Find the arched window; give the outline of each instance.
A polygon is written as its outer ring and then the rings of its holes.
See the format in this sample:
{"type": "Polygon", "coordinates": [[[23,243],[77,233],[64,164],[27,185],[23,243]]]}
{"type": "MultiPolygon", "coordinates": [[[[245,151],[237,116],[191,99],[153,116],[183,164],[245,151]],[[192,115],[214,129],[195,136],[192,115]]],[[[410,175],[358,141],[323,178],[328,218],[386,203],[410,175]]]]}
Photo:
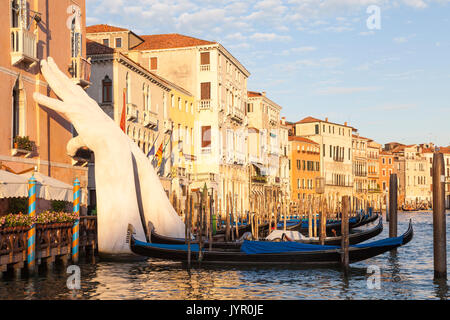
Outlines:
{"type": "Polygon", "coordinates": [[[104,103],[108,103],[112,102],[112,80],[106,75],[104,79],[102,81],[102,102],[104,103]]]}
{"type": "Polygon", "coordinates": [[[25,136],[25,104],[26,106],[23,84],[21,80],[18,78],[12,91],[12,137],[13,139],[18,136],[25,136]]]}

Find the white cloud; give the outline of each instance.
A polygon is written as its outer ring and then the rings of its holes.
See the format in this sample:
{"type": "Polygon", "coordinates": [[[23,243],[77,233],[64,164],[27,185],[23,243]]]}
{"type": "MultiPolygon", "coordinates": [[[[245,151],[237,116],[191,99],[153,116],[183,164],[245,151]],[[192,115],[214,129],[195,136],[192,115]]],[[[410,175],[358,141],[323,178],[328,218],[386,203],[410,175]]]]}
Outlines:
{"type": "Polygon", "coordinates": [[[316,90],[315,93],[319,95],[328,95],[345,94],[349,94],[365,92],[371,92],[380,90],[380,88],[378,87],[327,87],[325,88],[316,90]]]}
{"type": "Polygon", "coordinates": [[[263,33],[257,32],[250,36],[251,39],[255,41],[287,41],[292,40],[291,36],[285,35],[281,35],[274,33],[263,33]]]}

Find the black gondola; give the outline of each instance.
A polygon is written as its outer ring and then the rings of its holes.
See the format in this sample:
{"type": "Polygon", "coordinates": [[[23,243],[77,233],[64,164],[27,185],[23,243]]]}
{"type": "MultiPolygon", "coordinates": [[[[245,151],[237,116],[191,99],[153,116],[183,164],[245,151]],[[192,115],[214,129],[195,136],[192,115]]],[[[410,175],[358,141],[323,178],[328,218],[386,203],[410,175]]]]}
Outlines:
{"type": "MultiPolygon", "coordinates": [[[[350,245],[357,244],[363,242],[372,238],[380,234],[383,229],[383,225],[381,217],[378,224],[373,228],[366,230],[354,232],[349,234],[349,241],[350,245]]],[[[152,243],[167,244],[178,244],[176,245],[186,244],[185,239],[181,238],[177,238],[169,237],[157,234],[153,229],[151,232],[151,239],[150,239],[152,243]]],[[[213,239],[212,248],[237,248],[241,246],[242,242],[232,242],[214,241],[213,239]]],[[[325,245],[340,245],[341,241],[341,236],[335,237],[329,237],[325,238],[325,245]]],[[[303,239],[301,240],[297,240],[295,241],[301,243],[314,244],[319,244],[319,239],[303,239]]],[[[204,239],[204,246],[208,248],[209,244],[207,239],[204,239]]],[[[198,241],[194,240],[190,243],[194,244],[198,244],[198,241]]],[[[286,229],[289,230],[288,226],[286,229]]]]}
{"type": "MultiPolygon", "coordinates": [[[[203,249],[201,264],[240,265],[335,265],[341,264],[341,250],[339,246],[324,246],[291,242],[245,241],[239,249],[231,250],[225,250],[215,249],[211,251],[203,249]]],[[[403,235],[398,237],[385,239],[364,244],[352,245],[349,249],[349,262],[353,263],[371,258],[406,244],[413,238],[413,229],[411,221],[407,230],[403,235]]],[[[183,262],[187,261],[187,245],[173,245],[148,243],[136,240],[132,234],[130,245],[132,251],[136,254],[153,258],[183,262]]],[[[191,245],[191,259],[192,263],[198,262],[199,250],[198,245],[191,245]]]]}

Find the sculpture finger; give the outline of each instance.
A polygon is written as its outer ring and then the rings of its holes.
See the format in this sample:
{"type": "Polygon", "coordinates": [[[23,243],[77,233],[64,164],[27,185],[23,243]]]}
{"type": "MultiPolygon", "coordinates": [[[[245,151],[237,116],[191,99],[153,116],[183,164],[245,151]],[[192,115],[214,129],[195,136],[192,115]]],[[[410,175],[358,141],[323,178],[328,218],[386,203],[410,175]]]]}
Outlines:
{"type": "Polygon", "coordinates": [[[82,147],[86,147],[86,145],[81,137],[82,136],[78,136],[69,140],[69,141],[66,148],[67,150],[67,154],[72,157],[76,155],[77,150],[81,148],[82,147]]]}
{"type": "Polygon", "coordinates": [[[68,116],[70,112],[70,111],[67,105],[63,102],[59,100],[51,98],[47,96],[37,92],[36,91],[33,95],[34,100],[39,104],[47,107],[55,111],[65,115],[68,116]]]}
{"type": "Polygon", "coordinates": [[[67,75],[62,72],[56,64],[53,58],[52,57],[48,57],[47,59],[47,63],[49,67],[53,72],[55,76],[64,86],[67,90],[71,91],[71,93],[79,98],[83,98],[88,97],[88,96],[84,90],[79,86],[74,83],[67,75]]]}
{"type": "Polygon", "coordinates": [[[47,61],[43,60],[41,60],[41,71],[50,87],[61,100],[65,100],[68,99],[73,98],[73,94],[70,89],[68,89],[66,85],[62,82],[61,82],[59,78],[55,72],[49,65],[47,61]]]}

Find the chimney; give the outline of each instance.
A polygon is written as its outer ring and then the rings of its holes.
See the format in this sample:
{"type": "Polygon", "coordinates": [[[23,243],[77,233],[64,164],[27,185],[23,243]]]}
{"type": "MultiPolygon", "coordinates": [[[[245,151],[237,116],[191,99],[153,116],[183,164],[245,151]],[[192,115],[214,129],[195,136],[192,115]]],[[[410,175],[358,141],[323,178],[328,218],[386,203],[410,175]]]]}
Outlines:
{"type": "Polygon", "coordinates": [[[265,98],[266,95],[266,92],[264,91],[263,90],[262,94],[265,98]]]}
{"type": "Polygon", "coordinates": [[[282,117],[281,119],[282,121],[281,122],[284,126],[285,124],[286,117],[282,117]]]}
{"type": "Polygon", "coordinates": [[[328,117],[326,117],[325,120],[325,122],[328,122],[328,117]]]}
{"type": "Polygon", "coordinates": [[[344,122],[344,125],[347,126],[347,122],[344,122]]]}

